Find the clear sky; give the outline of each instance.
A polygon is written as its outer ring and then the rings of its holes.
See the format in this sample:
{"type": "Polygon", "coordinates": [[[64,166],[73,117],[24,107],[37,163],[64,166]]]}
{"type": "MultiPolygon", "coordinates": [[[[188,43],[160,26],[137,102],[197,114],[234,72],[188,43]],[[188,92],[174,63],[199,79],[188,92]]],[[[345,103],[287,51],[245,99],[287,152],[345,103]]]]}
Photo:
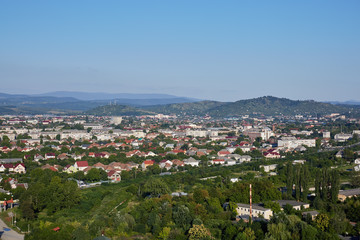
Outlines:
{"type": "Polygon", "coordinates": [[[239,1],[186,0],[170,1],[145,0],[141,1],[104,0],[61,0],[27,1],[0,0],[0,92],[29,94],[63,90],[76,91],[123,93],[162,93],[206,99],[232,101],[268,95],[293,99],[338,100],[360,100],[360,0],[335,1],[327,0],[295,1],[259,0],[239,1]]]}

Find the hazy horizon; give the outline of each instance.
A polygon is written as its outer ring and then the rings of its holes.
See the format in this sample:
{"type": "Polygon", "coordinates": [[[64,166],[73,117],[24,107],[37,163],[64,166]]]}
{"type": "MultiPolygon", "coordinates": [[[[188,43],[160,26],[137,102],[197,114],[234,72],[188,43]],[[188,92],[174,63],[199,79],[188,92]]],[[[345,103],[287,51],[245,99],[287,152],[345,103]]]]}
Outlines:
{"type": "Polygon", "coordinates": [[[36,0],[32,1],[3,1],[0,5],[0,26],[2,30],[0,68],[1,92],[15,94],[38,94],[55,91],[72,91],[145,94],[167,94],[184,97],[222,101],[234,101],[270,95],[295,100],[338,101],[359,101],[360,43],[360,1],[350,0],[345,2],[333,1],[303,1],[299,2],[279,1],[234,1],[220,2],[200,0],[175,2],[163,1],[133,1],[129,2],[115,1],[52,1],[36,0]]]}
{"type": "MultiPolygon", "coordinates": [[[[55,91],[39,93],[18,93],[0,92],[1,93],[17,95],[40,96],[52,96],[49,94],[56,93],[65,93],[63,97],[67,97],[66,95],[73,93],[89,94],[96,95],[94,94],[104,95],[108,94],[110,96],[106,98],[97,97],[99,98],[91,97],[87,99],[83,97],[78,97],[78,98],[74,95],[68,97],[72,97],[76,98],[80,100],[112,100],[117,98],[115,97],[109,97],[112,95],[135,95],[135,96],[123,97],[117,97],[120,99],[160,99],[173,98],[171,97],[178,98],[188,98],[194,100],[201,100],[199,101],[205,100],[225,102],[234,102],[236,101],[252,99],[264,97],[269,97],[284,98],[296,101],[299,100],[312,100],[320,102],[340,102],[338,103],[355,102],[360,103],[360,100],[350,99],[342,101],[329,99],[325,100],[319,100],[308,98],[310,99],[299,99],[279,96],[271,95],[266,95],[249,98],[240,98],[236,100],[230,101],[224,101],[213,99],[201,99],[193,97],[181,96],[164,93],[134,93],[106,92],[102,92],[68,91],[62,91],[58,90],[60,91],[55,91]],[[144,95],[137,98],[135,97],[136,95],[144,95]],[[160,96],[157,98],[154,96],[160,96]]],[[[54,96],[57,97],[59,96],[54,96]]]]}

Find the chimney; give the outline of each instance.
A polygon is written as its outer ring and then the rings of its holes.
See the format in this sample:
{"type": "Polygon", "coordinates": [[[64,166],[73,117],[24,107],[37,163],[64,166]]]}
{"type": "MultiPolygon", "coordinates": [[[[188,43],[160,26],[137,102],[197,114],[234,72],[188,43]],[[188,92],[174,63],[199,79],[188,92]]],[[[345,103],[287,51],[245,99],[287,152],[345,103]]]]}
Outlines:
{"type": "Polygon", "coordinates": [[[251,220],[252,216],[252,186],[250,183],[250,215],[249,217],[251,220]]]}

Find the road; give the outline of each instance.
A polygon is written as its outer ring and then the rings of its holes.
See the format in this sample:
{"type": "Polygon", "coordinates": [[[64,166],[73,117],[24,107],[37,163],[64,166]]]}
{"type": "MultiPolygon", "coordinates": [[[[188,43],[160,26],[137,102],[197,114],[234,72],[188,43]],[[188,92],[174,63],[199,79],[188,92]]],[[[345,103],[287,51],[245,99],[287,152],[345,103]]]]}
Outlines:
{"type": "MultiPolygon", "coordinates": [[[[1,240],[24,240],[24,235],[22,235],[9,228],[11,230],[7,231],[4,231],[4,234],[1,236],[1,240]]],[[[4,227],[7,228],[9,227],[0,219],[0,230],[3,231],[4,227]]]]}
{"type": "Polygon", "coordinates": [[[337,151],[342,150],[344,150],[346,148],[350,148],[355,146],[360,145],[360,142],[357,143],[356,143],[349,145],[345,146],[341,146],[331,147],[319,150],[319,152],[325,152],[339,150],[337,151]]]}

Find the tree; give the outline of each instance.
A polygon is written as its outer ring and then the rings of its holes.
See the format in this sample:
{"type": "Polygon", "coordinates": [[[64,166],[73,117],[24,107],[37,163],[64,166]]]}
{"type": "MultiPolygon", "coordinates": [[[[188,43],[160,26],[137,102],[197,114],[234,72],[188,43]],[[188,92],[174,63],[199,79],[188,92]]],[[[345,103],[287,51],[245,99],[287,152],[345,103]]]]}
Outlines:
{"type": "Polygon", "coordinates": [[[293,184],[294,179],[293,176],[293,165],[290,163],[288,163],[286,167],[286,182],[287,192],[287,196],[288,198],[292,198],[293,184]]]}
{"type": "Polygon", "coordinates": [[[198,188],[194,190],[193,197],[195,201],[195,202],[199,203],[203,203],[209,198],[209,194],[207,190],[206,189],[202,189],[198,188]]]}
{"type": "Polygon", "coordinates": [[[194,225],[189,231],[189,240],[204,240],[211,239],[211,234],[209,230],[202,224],[200,225],[194,225]]]}
{"type": "Polygon", "coordinates": [[[183,229],[185,231],[189,229],[190,225],[192,220],[190,212],[188,208],[189,207],[187,207],[183,205],[177,205],[173,210],[173,219],[176,225],[183,229]]]}
{"type": "Polygon", "coordinates": [[[21,211],[23,216],[26,220],[31,220],[35,218],[35,215],[33,207],[31,201],[28,200],[23,202],[22,203],[20,206],[21,211]]]}
{"type": "Polygon", "coordinates": [[[100,169],[94,168],[93,168],[89,170],[85,177],[86,180],[91,181],[100,181],[101,177],[100,173],[100,169]]]}
{"type": "Polygon", "coordinates": [[[338,196],[340,188],[340,178],[339,174],[337,170],[332,170],[330,176],[331,187],[330,192],[331,202],[336,203],[337,199],[338,201],[338,196]]]}
{"type": "Polygon", "coordinates": [[[2,146],[10,147],[10,140],[8,136],[4,135],[2,138],[1,145],[2,146]]]}
{"type": "Polygon", "coordinates": [[[245,231],[244,229],[243,233],[245,236],[247,240],[254,240],[256,239],[255,234],[255,232],[250,228],[245,228],[245,231]]]}
{"type": "Polygon", "coordinates": [[[307,201],[307,197],[309,190],[309,177],[310,177],[308,168],[305,164],[303,167],[302,165],[301,177],[302,195],[302,199],[305,203],[307,201]]]}
{"type": "Polygon", "coordinates": [[[322,213],[318,215],[317,216],[314,221],[317,228],[321,230],[323,232],[327,230],[328,230],[329,226],[330,219],[329,218],[327,214],[322,213]]]}
{"type": "Polygon", "coordinates": [[[234,152],[236,154],[243,155],[244,154],[242,150],[243,149],[237,148],[236,148],[234,152]]]}
{"type": "Polygon", "coordinates": [[[153,195],[151,196],[156,196],[169,193],[170,191],[167,184],[163,181],[157,178],[151,178],[145,183],[144,187],[144,191],[148,194],[153,195]]]}
{"type": "Polygon", "coordinates": [[[286,240],[291,239],[291,234],[286,224],[279,222],[281,223],[275,224],[268,224],[268,231],[266,234],[266,239],[273,239],[286,240]]]}
{"type": "Polygon", "coordinates": [[[298,200],[300,199],[301,191],[301,168],[300,164],[297,164],[295,167],[295,180],[294,178],[295,182],[295,199],[298,200]]]}
{"type": "Polygon", "coordinates": [[[264,203],[264,207],[266,208],[270,208],[274,213],[278,213],[281,212],[281,208],[278,202],[269,201],[265,201],[264,203]]]}
{"type": "Polygon", "coordinates": [[[164,227],[160,233],[159,234],[159,239],[163,240],[167,240],[169,236],[171,229],[170,227],[164,227]]]}
{"type": "Polygon", "coordinates": [[[351,178],[350,183],[354,188],[360,187],[360,175],[358,173],[354,172],[351,178]]]}

